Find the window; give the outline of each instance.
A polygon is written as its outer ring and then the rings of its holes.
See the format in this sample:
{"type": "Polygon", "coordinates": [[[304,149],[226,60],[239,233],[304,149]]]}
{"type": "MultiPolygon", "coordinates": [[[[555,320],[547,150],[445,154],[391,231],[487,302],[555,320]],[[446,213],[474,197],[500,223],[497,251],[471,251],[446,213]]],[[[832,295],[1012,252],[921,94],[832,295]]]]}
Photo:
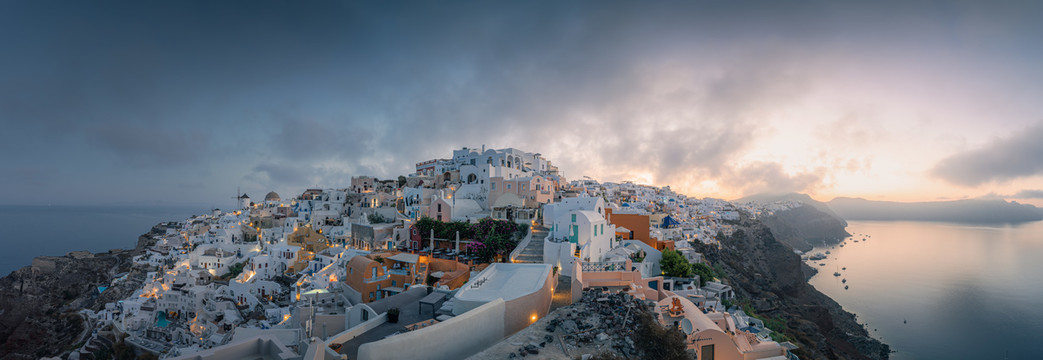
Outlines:
{"type": "Polygon", "coordinates": [[[577,220],[577,216],[576,214],[572,214],[571,216],[571,220],[572,222],[576,222],[577,220]]]}
{"type": "Polygon", "coordinates": [[[368,312],[363,310],[361,314],[361,317],[363,321],[365,321],[369,320],[369,314],[368,312]]]}
{"type": "Polygon", "coordinates": [[[495,182],[491,182],[490,185],[490,190],[495,191],[496,189],[496,184],[495,182]]]}
{"type": "Polygon", "coordinates": [[[509,184],[506,184],[506,187],[508,190],[511,189],[511,184],[507,183],[509,184]]]}
{"type": "Polygon", "coordinates": [[[376,267],[372,267],[374,268],[371,268],[372,272],[372,278],[376,278],[377,276],[378,269],[376,267]]]}
{"type": "MultiPolygon", "coordinates": [[[[391,282],[392,287],[395,287],[396,286],[396,282],[397,281],[393,280],[391,282]]],[[[378,288],[379,290],[379,286],[378,284],[378,288]]]]}

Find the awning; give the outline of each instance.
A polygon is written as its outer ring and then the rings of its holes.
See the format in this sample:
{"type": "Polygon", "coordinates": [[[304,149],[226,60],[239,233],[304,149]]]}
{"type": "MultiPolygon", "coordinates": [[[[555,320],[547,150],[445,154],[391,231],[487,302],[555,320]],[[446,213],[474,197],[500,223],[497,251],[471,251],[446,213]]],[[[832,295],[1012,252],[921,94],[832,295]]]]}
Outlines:
{"type": "Polygon", "coordinates": [[[387,259],[399,262],[410,263],[417,263],[419,259],[419,255],[406,253],[400,253],[393,256],[387,258],[387,259]]]}

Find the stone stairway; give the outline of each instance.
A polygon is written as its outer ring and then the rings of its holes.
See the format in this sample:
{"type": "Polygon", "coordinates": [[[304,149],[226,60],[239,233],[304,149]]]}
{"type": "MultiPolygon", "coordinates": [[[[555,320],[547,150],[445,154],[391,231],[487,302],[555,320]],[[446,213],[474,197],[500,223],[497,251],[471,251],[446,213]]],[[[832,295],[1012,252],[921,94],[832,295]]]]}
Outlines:
{"type": "Polygon", "coordinates": [[[533,229],[532,238],[529,243],[516,258],[516,263],[543,263],[544,240],[547,235],[547,228],[537,227],[533,229]]]}

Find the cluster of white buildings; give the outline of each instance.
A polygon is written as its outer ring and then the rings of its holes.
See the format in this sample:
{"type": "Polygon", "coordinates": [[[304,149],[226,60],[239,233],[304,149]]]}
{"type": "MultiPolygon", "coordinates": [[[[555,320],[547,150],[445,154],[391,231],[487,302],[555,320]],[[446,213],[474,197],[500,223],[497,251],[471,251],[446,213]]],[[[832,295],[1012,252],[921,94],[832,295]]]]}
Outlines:
{"type": "MultiPolygon", "coordinates": [[[[698,280],[664,278],[658,264],[664,250],[677,250],[694,263],[704,261],[692,245],[696,242],[714,244],[719,233],[729,234],[743,209],[723,200],[690,198],[664,187],[585,180],[567,183],[559,170],[540,154],[513,149],[484,149],[453,150],[452,156],[416,163],[416,174],[389,180],[354,176],[348,188],[309,189],[287,200],[272,192],[257,200],[241,194],[236,211],[216,211],[166,225],[163,233],[152,235],[156,243],[133,261],[147,272],[143,285],[134,294],[97,312],[85,312],[100,327],[110,326],[138,349],[169,358],[198,359],[264,358],[283,359],[401,358],[418,349],[424,359],[468,357],[547,315],[554,294],[599,286],[622,286],[637,297],[656,303],[680,297],[709,314],[722,311],[721,300],[735,295],[728,286],[714,281],[700,289],[698,280]],[[416,233],[415,222],[425,217],[443,221],[475,222],[486,217],[531,225],[531,229],[505,263],[479,264],[461,261],[459,249],[432,251],[427,234],[416,233]],[[429,318],[388,335],[358,343],[388,328],[398,316],[429,318]],[[481,335],[463,339],[451,333],[485,328],[481,335]],[[572,288],[555,288],[563,275],[572,288]]],[[[755,358],[785,355],[785,350],[760,337],[755,358]]],[[[727,329],[731,337],[711,346],[724,347],[739,336],[736,329],[727,329]]]]}

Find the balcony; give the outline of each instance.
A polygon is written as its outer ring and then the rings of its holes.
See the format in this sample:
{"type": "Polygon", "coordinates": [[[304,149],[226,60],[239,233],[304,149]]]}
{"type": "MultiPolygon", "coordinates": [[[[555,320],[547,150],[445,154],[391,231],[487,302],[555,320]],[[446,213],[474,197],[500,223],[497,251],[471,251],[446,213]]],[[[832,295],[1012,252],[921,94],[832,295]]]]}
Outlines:
{"type": "Polygon", "coordinates": [[[385,275],[374,277],[369,278],[365,278],[364,281],[365,283],[369,283],[386,280],[388,279],[388,275],[386,273],[385,275]]]}
{"type": "Polygon", "coordinates": [[[388,273],[392,275],[409,276],[411,275],[409,271],[405,269],[392,269],[387,271],[388,273]]]}

